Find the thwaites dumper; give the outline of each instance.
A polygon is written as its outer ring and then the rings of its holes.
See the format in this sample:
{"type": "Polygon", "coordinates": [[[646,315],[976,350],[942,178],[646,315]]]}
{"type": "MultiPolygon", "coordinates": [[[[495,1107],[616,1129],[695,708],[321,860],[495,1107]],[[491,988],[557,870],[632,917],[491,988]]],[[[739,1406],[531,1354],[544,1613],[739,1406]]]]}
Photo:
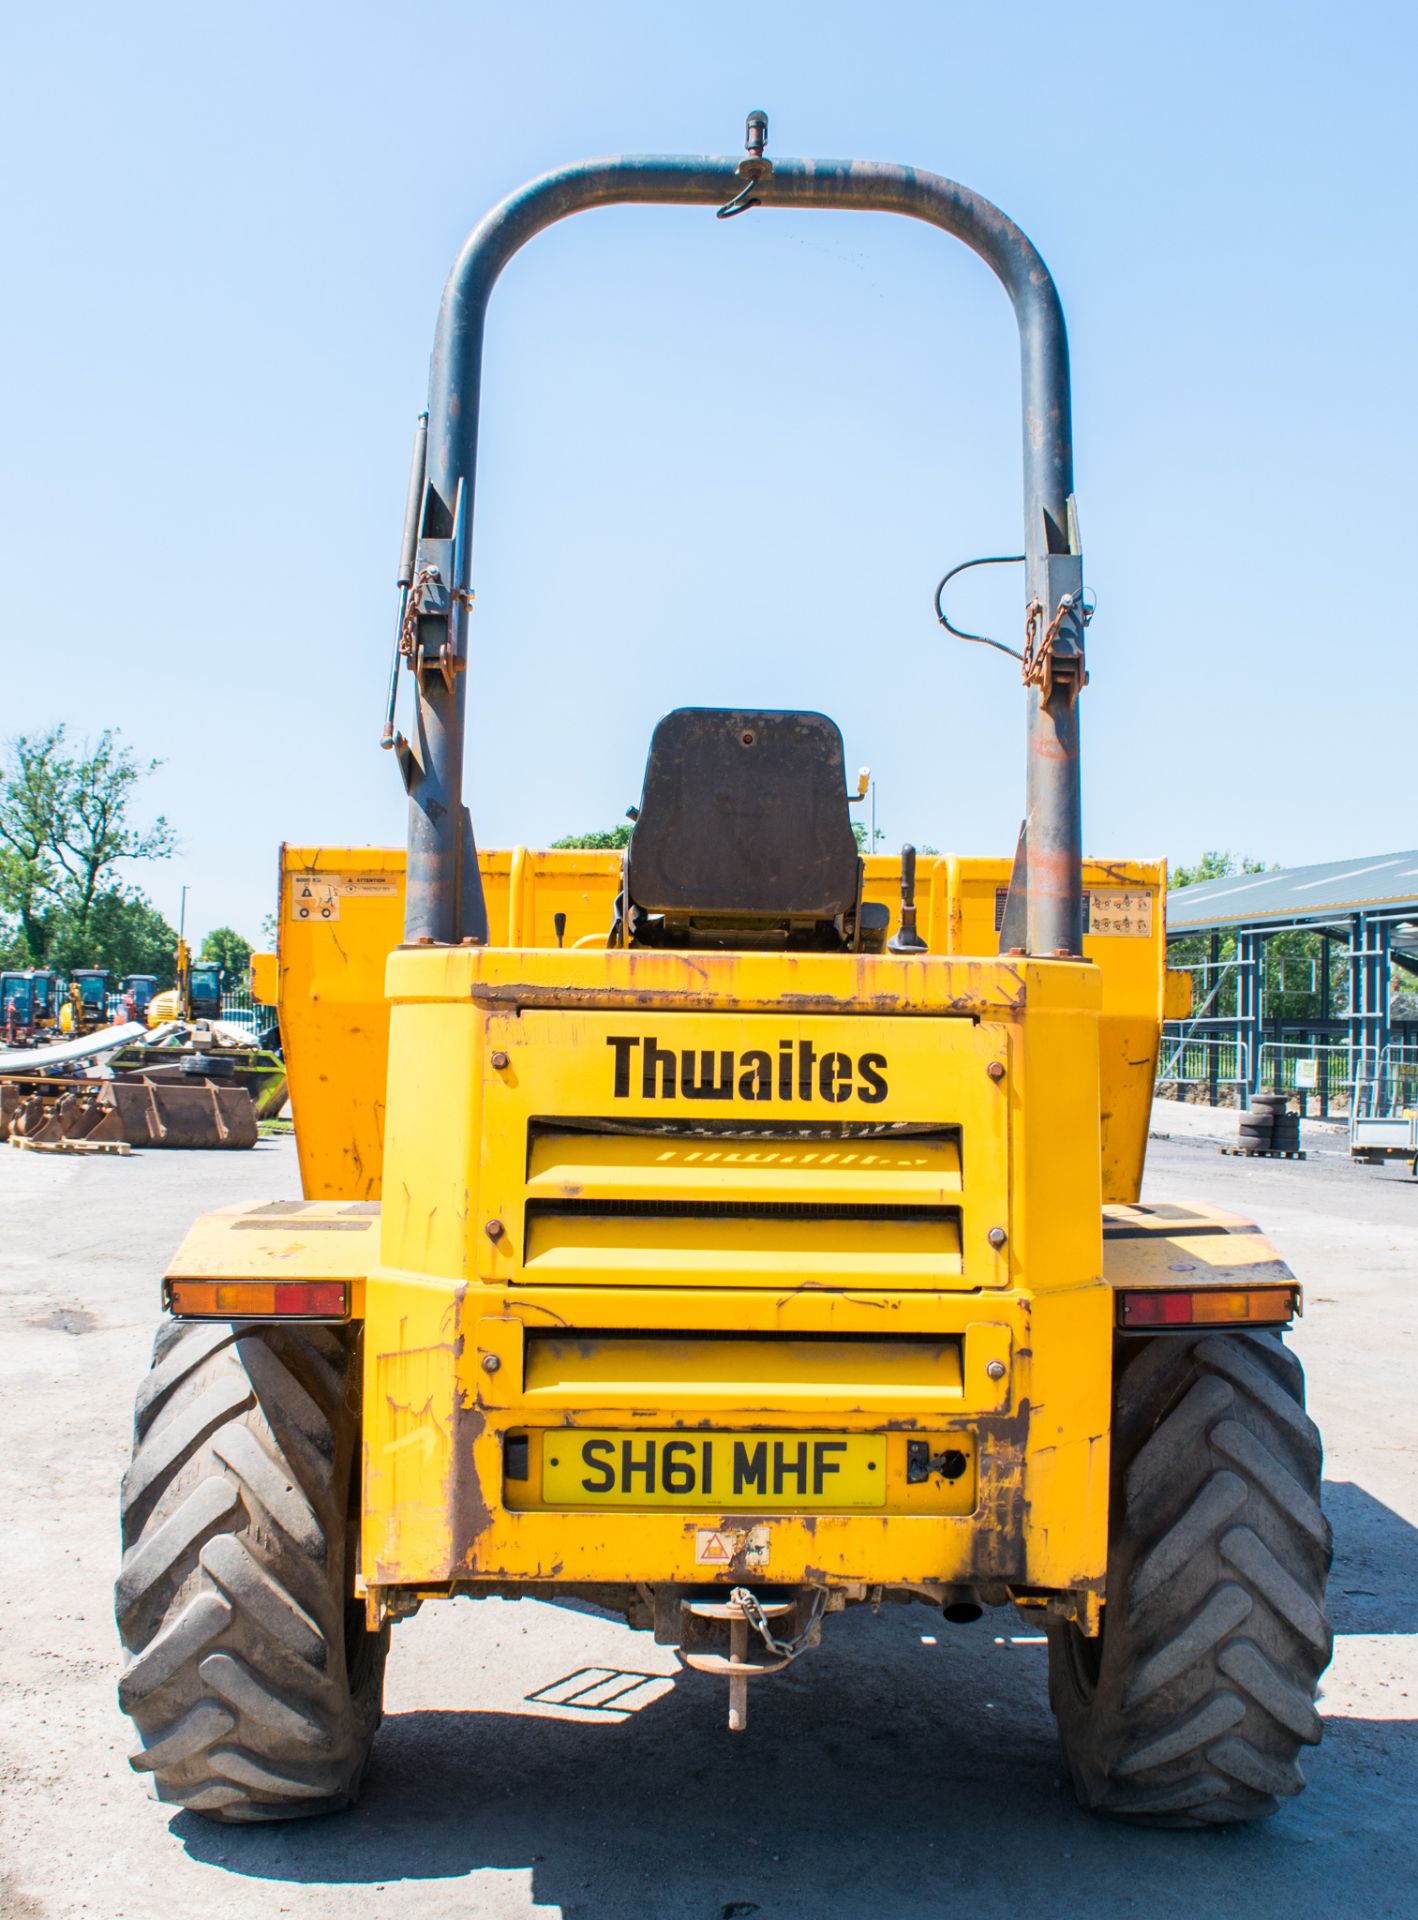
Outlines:
{"type": "Polygon", "coordinates": [[[840,1609],[881,1598],[925,1602],[957,1622],[1012,1605],[1049,1635],[1051,1695],[1070,1775],[1087,1806],[1167,1825],[1250,1821],[1299,1790],[1298,1749],[1319,1737],[1314,1685],[1329,1656],[1319,1444],[1283,1334],[1299,1290],[1253,1226],[1196,1208],[1137,1204],[1165,985],[1162,865],[1082,859],[1077,746],[1086,618],[1072,477],[1066,336],[1053,282],[1031,242],[995,208],[946,179],[890,165],[768,159],[755,115],[746,158],[616,158],[546,175],[495,209],[469,239],[445,291],[410,495],[396,666],[416,695],[409,740],[386,725],[411,797],[407,854],[285,850],[279,955],[257,962],[258,986],[281,1009],[306,1199],[209,1215],[176,1255],[123,1491],[122,1696],[158,1797],[225,1820],[258,1820],[338,1809],[355,1799],[375,1735],[390,1625],[434,1596],[593,1598],[726,1679],[731,1725],[743,1725],[747,1683],[812,1649],[840,1609]],[[620,201],[902,212],[966,241],[1011,295],[1022,338],[1027,822],[1014,860],[858,858],[837,728],[816,713],[679,710],[656,729],[628,854],[477,853],[461,793],[482,317],[500,267],[541,228],[578,210],[620,201]]]}

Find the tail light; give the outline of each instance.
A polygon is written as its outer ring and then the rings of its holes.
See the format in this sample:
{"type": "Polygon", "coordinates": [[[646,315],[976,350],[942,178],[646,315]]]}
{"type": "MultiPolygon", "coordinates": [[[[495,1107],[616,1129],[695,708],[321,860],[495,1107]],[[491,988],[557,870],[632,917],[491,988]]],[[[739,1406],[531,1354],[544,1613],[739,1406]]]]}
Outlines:
{"type": "Polygon", "coordinates": [[[1120,1290],[1118,1294],[1118,1325],[1125,1330],[1162,1330],[1208,1325],[1285,1325],[1299,1312],[1299,1286],[1289,1285],[1236,1289],[1221,1288],[1120,1290]]]}
{"type": "Polygon", "coordinates": [[[177,1317],[240,1319],[300,1318],[305,1319],[342,1320],[349,1316],[349,1288],[344,1282],[271,1282],[170,1280],[167,1284],[167,1309],[177,1317]]]}

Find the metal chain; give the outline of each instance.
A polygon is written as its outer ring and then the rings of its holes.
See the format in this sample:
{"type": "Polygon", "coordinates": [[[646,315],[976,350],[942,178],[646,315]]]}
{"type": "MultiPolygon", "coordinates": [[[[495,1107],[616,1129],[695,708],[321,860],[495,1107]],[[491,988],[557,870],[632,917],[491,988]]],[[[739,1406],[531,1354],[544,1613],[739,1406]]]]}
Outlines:
{"type": "Polygon", "coordinates": [[[1061,663],[1071,670],[1067,686],[1068,697],[1071,704],[1088,681],[1082,641],[1093,609],[1086,603],[1077,604],[1072,594],[1064,594],[1053,617],[1040,638],[1044,609],[1037,599],[1030,602],[1026,617],[1026,643],[1022,661],[1022,679],[1024,684],[1038,686],[1045,704],[1051,698],[1055,644],[1065,619],[1074,613],[1079,617],[1077,651],[1063,657],[1061,663]]]}
{"type": "Polygon", "coordinates": [[[767,1617],[755,1595],[747,1588],[737,1587],[731,1591],[730,1601],[739,1608],[760,1636],[768,1650],[786,1660],[791,1660],[805,1650],[825,1610],[826,1592],[823,1588],[816,1590],[808,1620],[801,1632],[790,1641],[780,1641],[774,1636],[767,1617]]]}
{"type": "Polygon", "coordinates": [[[399,651],[402,656],[413,660],[417,651],[417,618],[422,606],[423,596],[427,586],[440,578],[439,571],[436,567],[427,567],[420,570],[410,590],[405,607],[399,640],[399,651]]]}
{"type": "Polygon", "coordinates": [[[1047,690],[1051,676],[1053,648],[1064,618],[1072,609],[1072,596],[1065,596],[1040,640],[1039,631],[1044,615],[1043,605],[1036,599],[1030,602],[1026,619],[1026,642],[1022,663],[1022,680],[1025,685],[1037,685],[1047,690]]]}

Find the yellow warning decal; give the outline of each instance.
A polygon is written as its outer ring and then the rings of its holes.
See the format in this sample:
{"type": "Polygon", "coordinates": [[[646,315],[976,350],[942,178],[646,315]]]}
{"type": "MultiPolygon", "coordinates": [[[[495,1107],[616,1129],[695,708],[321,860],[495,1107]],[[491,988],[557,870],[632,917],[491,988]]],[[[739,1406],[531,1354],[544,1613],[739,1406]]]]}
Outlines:
{"type": "Polygon", "coordinates": [[[364,896],[393,896],[399,891],[396,879],[386,874],[335,874],[308,872],[290,875],[291,918],[302,921],[332,921],[340,919],[341,900],[364,896]]]}

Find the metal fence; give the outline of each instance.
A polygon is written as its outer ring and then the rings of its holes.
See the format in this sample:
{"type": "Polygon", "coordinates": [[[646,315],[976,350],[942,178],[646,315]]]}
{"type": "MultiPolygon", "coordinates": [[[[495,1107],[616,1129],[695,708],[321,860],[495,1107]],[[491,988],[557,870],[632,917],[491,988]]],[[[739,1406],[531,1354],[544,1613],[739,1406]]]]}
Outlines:
{"type": "Polygon", "coordinates": [[[229,1024],[249,1030],[254,1038],[276,1024],[276,1009],[254,1001],[247,985],[223,992],[221,1003],[221,1019],[229,1024]]]}
{"type": "Polygon", "coordinates": [[[1351,1051],[1347,1045],[1302,1039],[1278,1042],[1266,1041],[1259,1048],[1257,1088],[1300,1094],[1307,1103],[1313,1099],[1316,1111],[1322,1115],[1333,1109],[1348,1110],[1352,1100],[1354,1079],[1351,1051]]]}
{"type": "Polygon", "coordinates": [[[1374,1055],[1371,1051],[1361,1054],[1355,1081],[1355,1111],[1366,1118],[1403,1114],[1418,1106],[1418,1044],[1392,1043],[1374,1055]]]}
{"type": "MultiPolygon", "coordinates": [[[[220,1019],[234,1026],[250,1030],[253,1037],[265,1032],[276,1024],[276,1009],[253,1000],[247,985],[222,992],[220,1019]]],[[[122,999],[116,992],[110,992],[107,999],[108,1019],[115,1024],[124,1018],[122,999]]]]}
{"type": "MultiPolygon", "coordinates": [[[[1302,1038],[1261,1043],[1256,1051],[1252,1078],[1250,1042],[1233,1034],[1200,1034],[1180,1023],[1164,1029],[1156,1079],[1158,1088],[1209,1089],[1214,1101],[1243,1102],[1250,1087],[1299,1095],[1303,1109],[1322,1115],[1351,1108],[1356,1077],[1347,1045],[1302,1038]]],[[[1406,1049],[1414,1056],[1410,1076],[1418,1076],[1418,1049],[1406,1049]]],[[[1409,1062],[1395,1058],[1390,1072],[1408,1068],[1409,1062]]],[[[1379,1076],[1377,1062],[1370,1079],[1379,1076]]],[[[1396,1056],[1405,1050],[1389,1049],[1396,1056]]]]}
{"type": "Polygon", "coordinates": [[[1249,1083],[1249,1048],[1245,1042],[1233,1036],[1206,1036],[1184,1031],[1164,1030],[1157,1073],[1157,1085],[1207,1086],[1230,1091],[1249,1083]]]}
{"type": "Polygon", "coordinates": [[[1249,1088],[1296,1094],[1304,1111],[1320,1116],[1357,1110],[1369,1114],[1401,1112],[1418,1104],[1418,1043],[1393,1043],[1378,1052],[1352,1049],[1345,1043],[1303,1037],[1261,1042],[1256,1051],[1254,1079],[1250,1072],[1251,1052],[1247,1041],[1235,1035],[1199,1034],[1180,1022],[1164,1028],[1156,1080],[1158,1089],[1209,1089],[1214,1101],[1243,1102],[1249,1088]]]}

